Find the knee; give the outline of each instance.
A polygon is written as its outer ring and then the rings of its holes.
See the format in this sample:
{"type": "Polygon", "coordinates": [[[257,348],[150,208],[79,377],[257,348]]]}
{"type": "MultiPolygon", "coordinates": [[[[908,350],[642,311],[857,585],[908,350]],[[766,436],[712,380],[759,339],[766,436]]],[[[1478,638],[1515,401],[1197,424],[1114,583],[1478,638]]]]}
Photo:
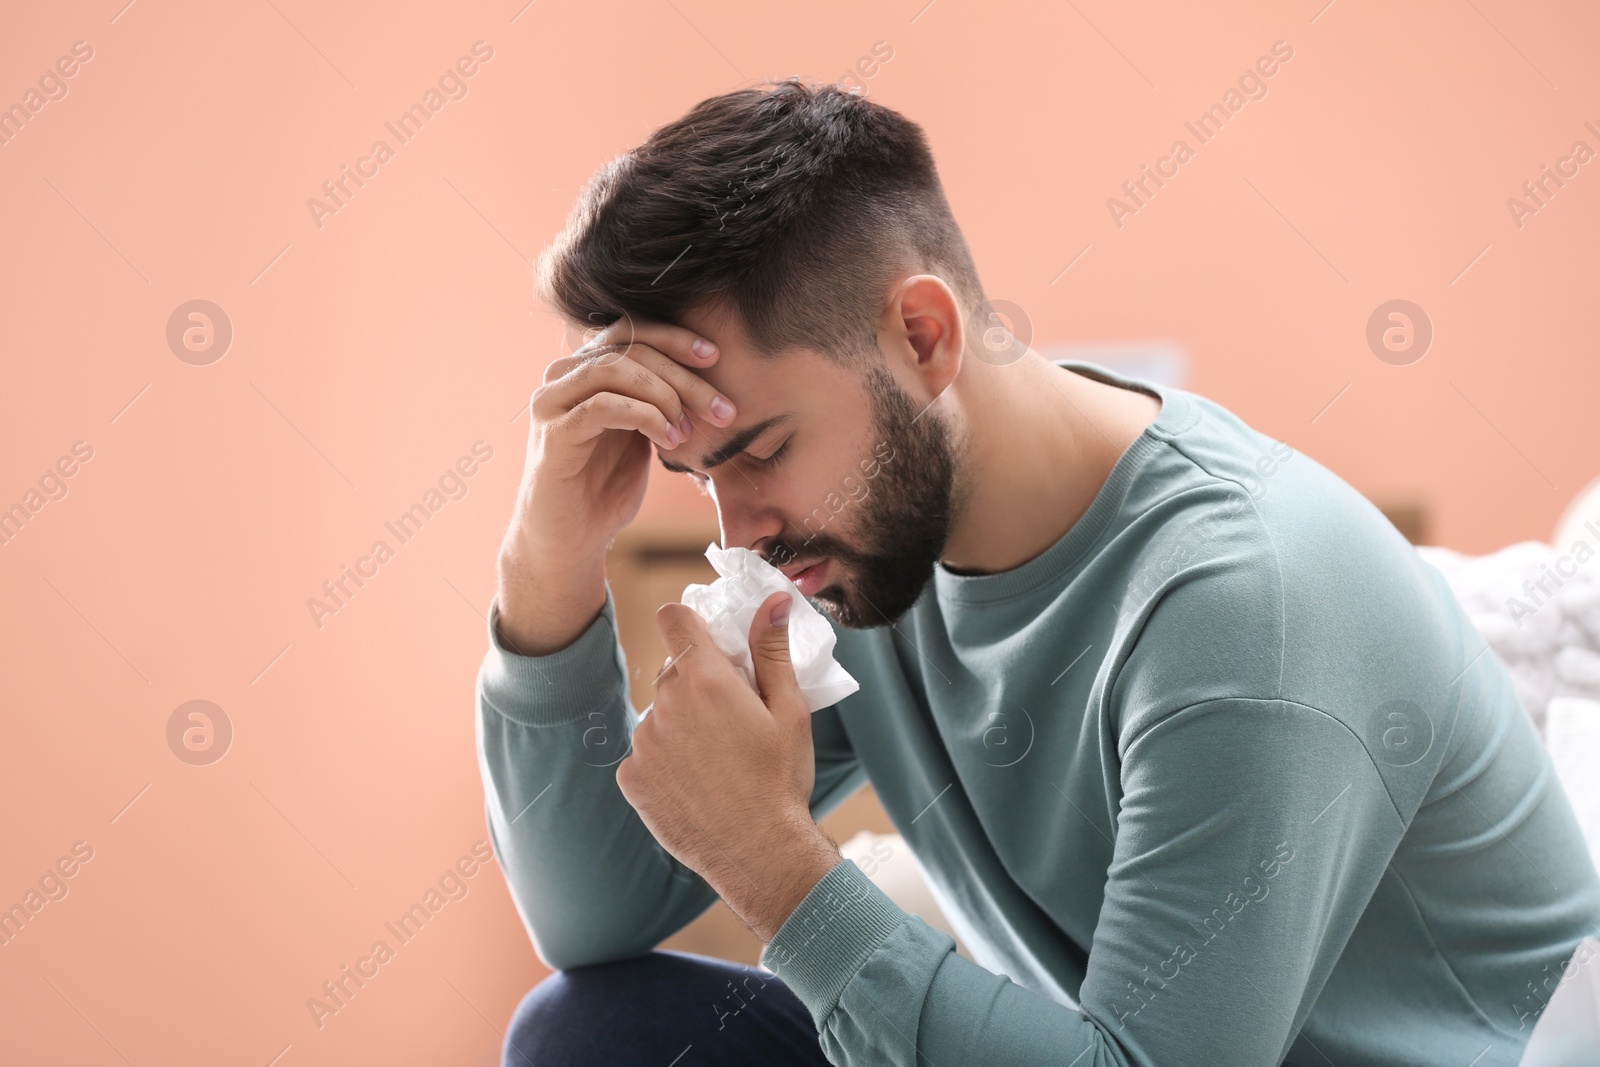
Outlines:
{"type": "Polygon", "coordinates": [[[503,1045],[502,1067],[570,1067],[600,1063],[667,1064],[691,1045],[697,1046],[697,1062],[707,1065],[761,1063],[809,1064],[824,1062],[813,1023],[803,1003],[774,975],[759,976],[750,966],[693,954],[658,950],[632,959],[589,965],[552,973],[526,994],[514,1012],[503,1045]],[[743,1015],[744,1021],[730,1028],[727,1019],[743,1015]]]}
{"type": "Polygon", "coordinates": [[[617,1027],[626,1026],[637,1034],[640,1007],[656,1001],[665,973],[663,953],[653,953],[635,959],[555,971],[533,987],[518,1004],[506,1031],[501,1067],[547,1067],[590,1060],[597,1043],[616,1039],[617,1027]]]}
{"type": "Polygon", "coordinates": [[[548,1061],[548,1047],[552,1041],[560,1039],[559,1031],[563,1023],[570,1025],[577,1022],[581,1009],[574,1001],[583,995],[573,987],[583,984],[572,982],[569,972],[556,971],[535,985],[520,1001],[507,1028],[502,1053],[502,1067],[535,1067],[548,1061]]]}

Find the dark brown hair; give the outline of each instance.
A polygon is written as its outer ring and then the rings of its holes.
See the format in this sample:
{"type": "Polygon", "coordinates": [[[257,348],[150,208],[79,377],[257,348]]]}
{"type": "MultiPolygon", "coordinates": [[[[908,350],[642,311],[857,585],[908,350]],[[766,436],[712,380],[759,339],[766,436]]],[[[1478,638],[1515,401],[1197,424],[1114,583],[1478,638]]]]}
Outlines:
{"type": "Polygon", "coordinates": [[[711,306],[737,314],[758,353],[767,357],[803,345],[848,365],[876,351],[877,325],[890,284],[911,273],[936,273],[951,286],[969,322],[984,298],[972,257],[949,208],[921,127],[888,108],[831,85],[808,85],[794,78],[705,99],[680,119],[656,130],[643,144],[604,165],[586,185],[561,234],[541,254],[537,274],[540,293],[561,315],[581,326],[600,326],[630,316],[680,324],[685,312],[711,306]]]}

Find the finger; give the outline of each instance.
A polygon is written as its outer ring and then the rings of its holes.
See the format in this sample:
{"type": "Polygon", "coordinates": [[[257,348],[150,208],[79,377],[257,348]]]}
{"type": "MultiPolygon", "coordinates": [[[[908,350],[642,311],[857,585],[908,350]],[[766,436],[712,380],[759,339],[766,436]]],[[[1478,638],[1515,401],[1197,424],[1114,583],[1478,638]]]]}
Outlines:
{"type": "Polygon", "coordinates": [[[666,451],[675,447],[692,434],[696,417],[712,417],[726,423],[723,412],[733,412],[732,406],[720,407],[717,402],[728,403],[708,382],[651,349],[634,345],[635,357],[608,361],[592,354],[588,358],[566,357],[553,363],[545,382],[534,392],[535,413],[545,418],[559,418],[562,412],[577,406],[590,396],[603,391],[629,397],[656,408],[662,415],[661,433],[649,435],[666,451]],[[646,359],[649,366],[637,360],[646,359]]]}
{"type": "Polygon", "coordinates": [[[617,764],[615,775],[619,789],[627,802],[633,807],[638,807],[634,802],[635,792],[635,784],[634,779],[637,769],[634,755],[630,754],[617,764]]]}
{"type": "Polygon", "coordinates": [[[686,328],[652,320],[641,320],[626,316],[598,332],[572,355],[583,358],[597,357],[603,360],[630,358],[647,367],[675,387],[694,417],[707,419],[720,427],[729,424],[737,414],[727,397],[720,398],[727,407],[713,406],[718,397],[715,388],[692,372],[715,365],[721,352],[713,341],[686,328]]]}
{"type": "Polygon", "coordinates": [[[652,373],[670,388],[695,420],[706,420],[717,426],[727,426],[737,417],[736,406],[708,381],[682,362],[681,355],[666,341],[657,341],[652,333],[652,341],[597,340],[594,344],[553,363],[552,367],[560,366],[563,374],[586,362],[605,364],[631,360],[652,373]],[[667,345],[667,350],[656,347],[657,343],[667,345]]]}
{"type": "Polygon", "coordinates": [[[795,675],[790,655],[788,615],[793,606],[792,594],[784,591],[769,596],[757,609],[752,620],[749,641],[759,694],[769,709],[775,713],[782,713],[794,708],[809,711],[795,675]],[[775,609],[781,613],[781,619],[774,623],[773,618],[775,609]]]}
{"type": "Polygon", "coordinates": [[[722,394],[708,381],[690,368],[651,347],[634,346],[634,358],[673,388],[694,419],[708,421],[717,426],[727,426],[736,416],[736,409],[729,398],[722,394]]]}
{"type": "Polygon", "coordinates": [[[684,327],[654,320],[640,319],[625,314],[622,318],[595,332],[585,345],[612,343],[620,346],[624,355],[631,355],[632,344],[638,342],[653,348],[688,367],[699,368],[713,365],[720,354],[717,345],[708,338],[684,327]]]}
{"type": "Polygon", "coordinates": [[[672,428],[658,408],[646,402],[612,392],[599,392],[582,401],[555,422],[575,443],[587,441],[610,429],[637,430],[664,448],[674,447],[666,442],[675,439],[670,436],[672,428]]]}
{"type": "Polygon", "coordinates": [[[694,610],[679,602],[670,602],[662,605],[655,614],[655,624],[662,643],[674,667],[683,659],[701,647],[712,643],[704,620],[694,610]]]}
{"type": "Polygon", "coordinates": [[[665,427],[657,442],[667,448],[673,448],[685,438],[679,424],[685,424],[685,410],[676,391],[656,374],[631,358],[607,359],[596,349],[584,357],[570,356],[553,362],[555,377],[539,387],[534,394],[535,412],[546,419],[557,419],[595,394],[609,392],[628,397],[654,407],[660,412],[665,427]]]}

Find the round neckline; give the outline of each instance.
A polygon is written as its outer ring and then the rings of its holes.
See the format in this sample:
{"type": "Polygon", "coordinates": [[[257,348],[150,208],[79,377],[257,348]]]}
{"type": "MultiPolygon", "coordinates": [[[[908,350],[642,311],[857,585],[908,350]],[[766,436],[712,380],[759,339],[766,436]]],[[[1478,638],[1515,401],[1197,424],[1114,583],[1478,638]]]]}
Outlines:
{"type": "Polygon", "coordinates": [[[1156,395],[1162,405],[1157,416],[1121,454],[1084,513],[1059,539],[1034,558],[1005,571],[975,575],[957,574],[936,561],[933,584],[938,601],[950,603],[991,603],[1034,590],[1079,562],[1100,536],[1119,509],[1128,486],[1147,457],[1194,423],[1200,414],[1184,390],[1143,379],[1121,375],[1105,367],[1082,360],[1062,359],[1050,361],[1055,365],[1105,383],[1156,395]]]}

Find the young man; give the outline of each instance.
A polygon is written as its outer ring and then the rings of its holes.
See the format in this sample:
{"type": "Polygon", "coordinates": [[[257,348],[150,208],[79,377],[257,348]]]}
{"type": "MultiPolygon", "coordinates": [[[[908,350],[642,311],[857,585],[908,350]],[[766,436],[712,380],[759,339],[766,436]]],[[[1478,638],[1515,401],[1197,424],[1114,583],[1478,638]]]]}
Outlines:
{"type": "Polygon", "coordinates": [[[711,98],[600,172],[540,267],[544,295],[571,323],[609,326],[586,348],[552,363],[533,398],[526,471],[505,543],[478,690],[478,738],[492,841],[538,953],[556,972],[525,998],[506,1038],[507,1064],[1196,1065],[1514,1065],[1562,966],[1600,922],[1600,882],[1545,752],[1502,667],[1458,608],[1447,586],[1378,511],[1335,475],[1201,396],[1073,362],[1052,363],[993,330],[977,275],[917,125],[861,97],[793,82],[711,98]],[[633,713],[602,557],[613,535],[636,516],[653,461],[699,481],[716,506],[723,545],[750,548],[781,567],[835,625],[838,657],[861,690],[811,716],[796,688],[775,594],[760,606],[750,636],[760,692],[751,688],[687,606],[665,604],[656,619],[672,663],[644,720],[633,713]],[[977,961],[890,900],[814,824],[869,779],[977,961]],[[653,949],[720,897],[766,942],[762,970],[653,949]]]}

